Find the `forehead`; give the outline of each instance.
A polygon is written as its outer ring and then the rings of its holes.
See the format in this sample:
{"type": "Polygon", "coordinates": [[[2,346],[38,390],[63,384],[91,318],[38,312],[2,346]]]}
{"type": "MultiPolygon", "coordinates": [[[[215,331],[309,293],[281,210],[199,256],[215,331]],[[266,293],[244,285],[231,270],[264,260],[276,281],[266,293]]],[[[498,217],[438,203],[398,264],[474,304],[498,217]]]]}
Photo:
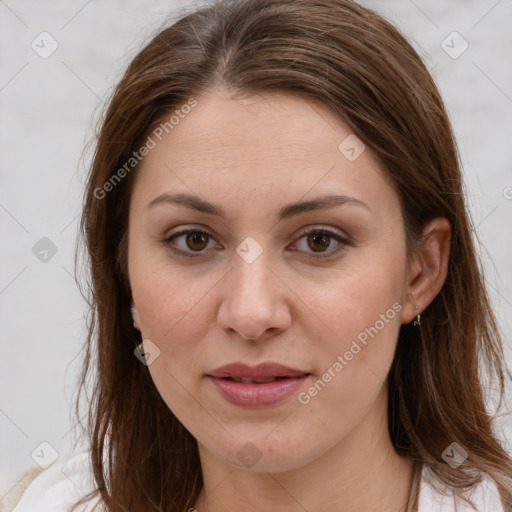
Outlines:
{"type": "Polygon", "coordinates": [[[139,169],[134,192],[150,200],[161,192],[177,189],[198,194],[207,190],[214,198],[231,197],[235,189],[239,197],[257,197],[268,205],[273,200],[279,208],[283,194],[295,201],[306,194],[337,193],[359,197],[366,202],[373,202],[387,192],[397,200],[383,171],[374,155],[352,132],[349,126],[323,104],[288,93],[276,92],[236,99],[225,89],[214,89],[207,94],[194,96],[198,105],[175,119],[175,123],[143,160],[139,169]]]}
{"type": "Polygon", "coordinates": [[[196,96],[197,106],[172,129],[174,143],[179,152],[175,160],[200,157],[204,154],[207,159],[217,153],[236,155],[242,159],[244,154],[251,157],[251,164],[257,166],[266,156],[285,160],[302,159],[308,155],[321,152],[327,158],[337,156],[339,142],[350,133],[350,129],[322,103],[283,92],[273,92],[242,98],[233,99],[229,91],[221,87],[201,96],[196,96]]]}

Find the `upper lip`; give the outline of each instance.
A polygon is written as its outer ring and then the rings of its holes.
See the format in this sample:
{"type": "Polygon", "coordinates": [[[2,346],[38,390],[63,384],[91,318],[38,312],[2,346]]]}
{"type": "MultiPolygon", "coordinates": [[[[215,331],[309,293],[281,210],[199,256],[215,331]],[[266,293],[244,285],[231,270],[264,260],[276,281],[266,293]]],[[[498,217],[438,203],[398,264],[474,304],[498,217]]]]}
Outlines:
{"type": "Polygon", "coordinates": [[[208,373],[209,376],[219,378],[236,377],[241,378],[262,379],[276,377],[297,377],[305,375],[310,373],[305,371],[288,367],[275,362],[264,362],[254,366],[252,366],[238,362],[222,366],[208,373]]]}

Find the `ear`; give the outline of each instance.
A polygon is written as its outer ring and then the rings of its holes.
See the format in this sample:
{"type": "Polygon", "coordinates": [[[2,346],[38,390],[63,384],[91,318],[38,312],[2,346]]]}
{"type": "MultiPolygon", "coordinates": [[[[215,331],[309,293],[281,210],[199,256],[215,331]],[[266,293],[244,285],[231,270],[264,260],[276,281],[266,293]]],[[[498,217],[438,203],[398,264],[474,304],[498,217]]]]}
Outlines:
{"type": "Polygon", "coordinates": [[[133,324],[136,329],[140,331],[140,320],[137,309],[136,308],[133,299],[131,301],[131,311],[133,320],[133,324]]]}
{"type": "Polygon", "coordinates": [[[450,222],[445,218],[436,218],[427,223],[423,231],[422,239],[409,266],[407,281],[406,297],[402,314],[402,324],[410,323],[418,314],[423,312],[439,293],[446,279],[449,259],[451,235],[452,231],[450,222]]]}

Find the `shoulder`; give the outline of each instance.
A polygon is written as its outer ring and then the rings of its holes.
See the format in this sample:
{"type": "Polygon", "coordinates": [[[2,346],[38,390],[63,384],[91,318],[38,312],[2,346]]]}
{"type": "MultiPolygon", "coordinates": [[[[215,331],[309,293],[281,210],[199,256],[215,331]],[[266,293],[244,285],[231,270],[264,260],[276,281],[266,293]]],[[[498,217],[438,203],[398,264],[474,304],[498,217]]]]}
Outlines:
{"type": "MultiPolygon", "coordinates": [[[[470,506],[465,500],[455,495],[453,488],[448,487],[437,479],[427,466],[424,466],[422,470],[418,506],[418,512],[475,512],[475,509],[470,506]]],[[[500,499],[500,495],[494,480],[484,474],[483,479],[480,483],[463,494],[475,504],[477,512],[505,512],[500,499]]]]}
{"type": "MultiPolygon", "coordinates": [[[[94,489],[94,482],[89,451],[85,450],[74,454],[60,462],[56,462],[46,469],[41,471],[31,471],[26,473],[18,485],[17,498],[12,505],[6,504],[5,512],[32,512],[36,510],[40,512],[69,512],[76,502],[94,489]],[[21,499],[18,499],[21,493],[21,499]]],[[[92,506],[98,502],[98,497],[95,498],[76,508],[76,512],[87,512],[92,510],[92,506]]],[[[12,491],[16,493],[16,488],[12,491]]]]}

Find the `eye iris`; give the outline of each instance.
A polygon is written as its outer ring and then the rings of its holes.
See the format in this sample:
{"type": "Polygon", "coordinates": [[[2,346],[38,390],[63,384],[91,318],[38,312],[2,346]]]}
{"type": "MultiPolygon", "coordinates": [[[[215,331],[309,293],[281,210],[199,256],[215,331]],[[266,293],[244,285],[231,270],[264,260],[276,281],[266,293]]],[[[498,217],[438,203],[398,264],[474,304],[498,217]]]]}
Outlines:
{"type": "Polygon", "coordinates": [[[319,253],[322,249],[323,250],[329,246],[330,238],[330,236],[324,233],[313,233],[315,234],[310,234],[308,237],[308,244],[311,240],[315,244],[322,244],[322,246],[319,251],[310,245],[311,248],[319,253]]]}
{"type": "Polygon", "coordinates": [[[186,242],[188,247],[193,250],[200,250],[205,248],[208,242],[208,235],[198,232],[196,232],[187,234],[186,238],[186,242]],[[194,247],[193,244],[197,244],[195,243],[200,243],[200,247],[194,247]],[[204,243],[201,245],[202,241],[204,243]]]}

